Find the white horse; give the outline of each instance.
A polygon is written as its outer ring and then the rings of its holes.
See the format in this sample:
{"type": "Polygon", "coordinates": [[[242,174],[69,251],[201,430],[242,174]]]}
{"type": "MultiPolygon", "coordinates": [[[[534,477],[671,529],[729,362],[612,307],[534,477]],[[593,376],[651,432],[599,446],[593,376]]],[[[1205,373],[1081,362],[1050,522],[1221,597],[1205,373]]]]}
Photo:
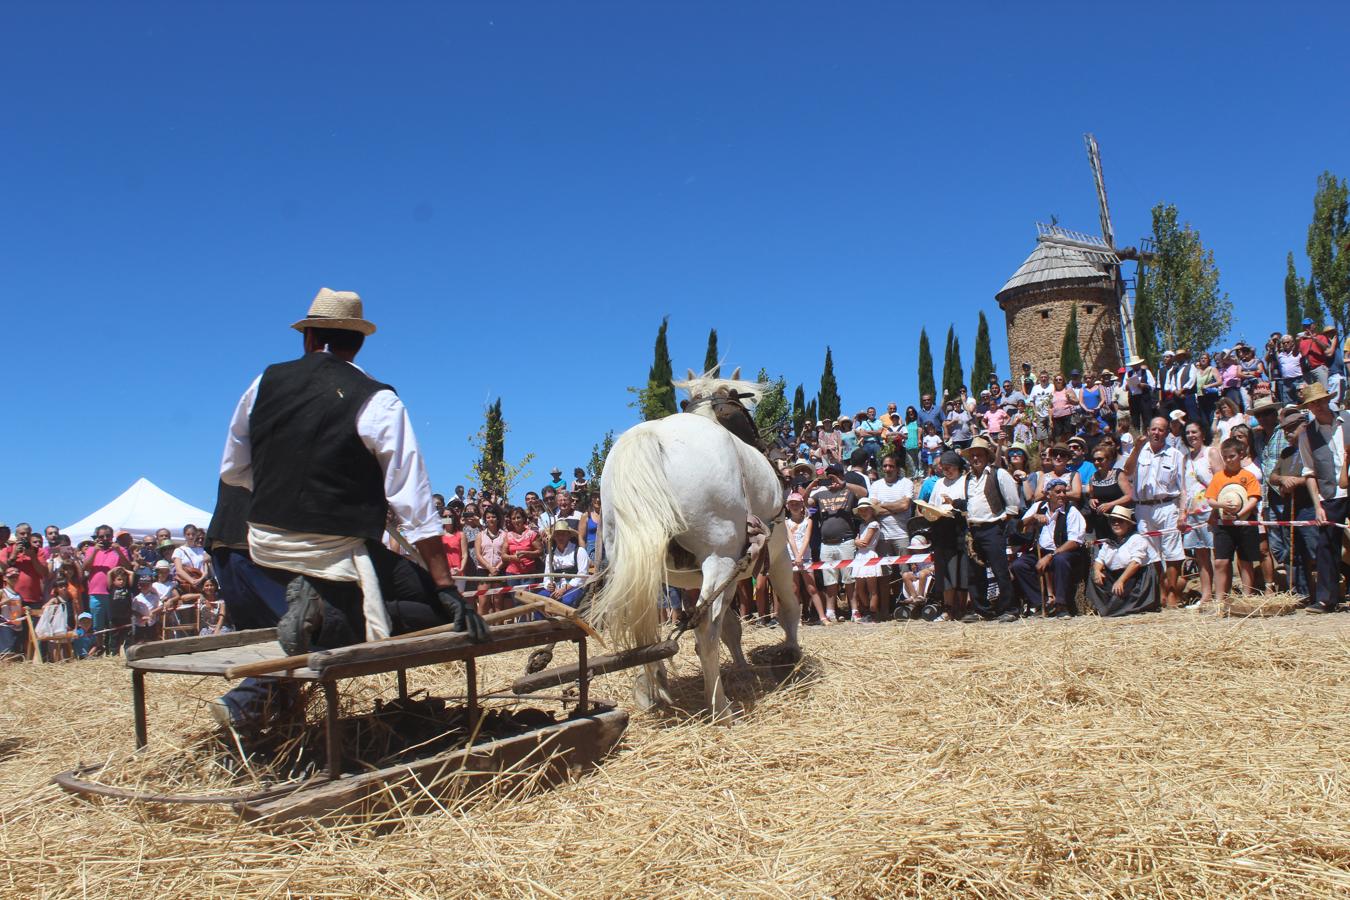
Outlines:
{"type": "MultiPolygon", "coordinates": [[[[719,633],[738,668],[746,667],[739,616],[727,613],[739,580],[751,576],[745,560],[748,523],[753,515],[772,528],[767,540],[770,580],[779,603],[779,620],[787,634],[784,646],[794,661],[800,656],[797,632],[801,614],[787,553],[781,480],[765,456],[717,422],[714,406],[738,403],[740,397],[759,399],[764,386],[738,380],[739,368],[731,379],[693,376],[674,385],[689,392],[689,411],[633,426],[616,441],[605,463],[601,489],[606,574],[592,607],[592,617],[623,647],[645,646],[660,640],[659,604],[666,584],[679,588],[701,588],[694,634],[704,674],[706,703],[715,720],[729,716],[730,708],[720,677],[719,633]]],[[[671,702],[663,661],[645,666],[634,687],[640,709],[671,702]]]]}

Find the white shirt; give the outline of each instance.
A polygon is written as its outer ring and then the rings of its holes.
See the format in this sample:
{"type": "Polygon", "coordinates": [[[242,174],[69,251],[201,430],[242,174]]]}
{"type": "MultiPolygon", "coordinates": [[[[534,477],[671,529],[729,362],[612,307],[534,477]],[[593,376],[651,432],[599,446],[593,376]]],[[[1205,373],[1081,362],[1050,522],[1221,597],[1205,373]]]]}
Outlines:
{"type": "Polygon", "coordinates": [[[151,583],[151,587],[161,603],[173,592],[174,586],[173,582],[163,583],[156,581],[151,583]]]}
{"type": "Polygon", "coordinates": [[[1053,385],[1038,383],[1031,388],[1030,401],[1037,415],[1043,417],[1049,415],[1053,396],[1053,385]]]}
{"type": "MultiPolygon", "coordinates": [[[[429,478],[406,408],[400,398],[391,390],[379,390],[369,398],[358,413],[356,424],[358,436],[376,458],[384,474],[385,495],[397,523],[403,526],[403,534],[411,542],[442,535],[443,529],[432,500],[429,478]]],[[[220,477],[225,483],[252,489],[251,452],[249,421],[262,375],[252,382],[240,399],[230,424],[221,464],[220,477]]]]}
{"type": "Polygon", "coordinates": [[[1147,388],[1156,388],[1157,384],[1152,372],[1144,368],[1128,370],[1126,378],[1126,387],[1131,396],[1140,394],[1147,388]]]}
{"type": "Polygon", "coordinates": [[[205,548],[182,545],[175,549],[172,555],[173,560],[181,563],[184,567],[204,571],[206,556],[205,548]]]}
{"type": "Polygon", "coordinates": [[[139,593],[133,598],[132,603],[135,624],[145,626],[152,623],[154,612],[160,607],[161,603],[158,593],[152,590],[146,593],[139,593]]]}
{"type": "MultiPolygon", "coordinates": [[[[1308,430],[1314,428],[1318,429],[1331,450],[1333,456],[1334,472],[1339,473],[1344,465],[1345,447],[1346,440],[1340,417],[1337,416],[1330,425],[1323,425],[1315,419],[1310,420],[1298,437],[1298,449],[1303,465],[1302,475],[1311,476],[1316,474],[1313,465],[1313,459],[1308,437],[1308,430]]],[[[1322,500],[1346,498],[1349,492],[1338,485],[1335,497],[1329,498],[1322,496],[1322,500]]]]}
{"type": "Polygon", "coordinates": [[[1011,514],[1016,514],[1020,504],[1017,483],[1005,469],[988,466],[978,478],[971,472],[966,475],[967,503],[967,520],[973,524],[985,524],[1002,520],[1011,514]],[[990,507],[985,494],[987,478],[992,474],[997,478],[998,486],[1006,507],[1004,513],[996,516],[990,507]]]}
{"type": "Polygon", "coordinates": [[[1118,546],[1113,546],[1112,541],[1103,541],[1097,545],[1096,562],[1103,564],[1107,570],[1116,571],[1124,570],[1132,562],[1136,562],[1142,566],[1148,563],[1150,545],[1146,538],[1137,532],[1132,533],[1118,546]]]}
{"type": "Polygon", "coordinates": [[[1181,452],[1174,447],[1166,446],[1156,454],[1147,441],[1140,450],[1137,458],[1133,480],[1136,500],[1145,501],[1180,496],[1183,491],[1183,460],[1181,452]]]}
{"type": "MultiPolygon", "coordinates": [[[[569,542],[568,548],[562,551],[557,549],[555,544],[550,541],[549,550],[545,558],[545,576],[550,576],[559,569],[572,566],[574,551],[576,564],[577,574],[573,576],[568,576],[567,587],[579,587],[586,576],[590,563],[589,557],[586,550],[575,542],[569,542]]],[[[554,578],[546,577],[544,582],[545,586],[551,589],[555,587],[554,578]]]]}
{"type": "MultiPolygon", "coordinates": [[[[889,504],[902,499],[912,499],[914,492],[913,482],[909,478],[901,476],[892,484],[888,484],[884,478],[871,482],[868,493],[869,497],[885,504],[889,504]]],[[[882,538],[888,540],[900,540],[908,535],[895,514],[886,514],[877,518],[882,538]]]]}
{"type": "MultiPolygon", "coordinates": [[[[1059,545],[1055,542],[1056,518],[1067,510],[1066,529],[1066,540],[1082,544],[1087,522],[1077,508],[1067,504],[1053,514],[1045,525],[1040,528],[1038,543],[1042,549],[1053,553],[1059,545]]],[[[1046,511],[1048,505],[1043,501],[1031,506],[1023,517],[1023,521],[1028,521],[1036,515],[1046,511]]]]}

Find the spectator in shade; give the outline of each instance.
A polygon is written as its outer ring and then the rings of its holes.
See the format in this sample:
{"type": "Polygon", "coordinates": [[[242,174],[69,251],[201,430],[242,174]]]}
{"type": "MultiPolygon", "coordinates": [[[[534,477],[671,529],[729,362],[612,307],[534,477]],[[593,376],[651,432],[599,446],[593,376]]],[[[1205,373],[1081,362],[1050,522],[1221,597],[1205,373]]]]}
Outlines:
{"type": "Polygon", "coordinates": [[[1092,578],[1087,581],[1087,597],[1100,616],[1111,617],[1158,611],[1159,603],[1156,573],[1148,563],[1148,543],[1137,531],[1132,510],[1120,505],[1107,514],[1112,534],[1097,544],[1092,578]]]}
{"type": "Polygon", "coordinates": [[[1086,531],[1086,522],[1079,511],[1067,502],[1067,484],[1062,478],[1051,478],[1046,485],[1045,498],[1032,506],[1022,518],[1022,529],[1033,534],[1038,551],[1022,554],[1013,562],[1012,573],[1030,609],[1057,618],[1077,615],[1076,595],[1087,568],[1083,547],[1086,531]],[[1043,596],[1042,578],[1050,589],[1050,597],[1043,596]]]}
{"type": "Polygon", "coordinates": [[[1330,405],[1331,398],[1324,384],[1315,380],[1303,388],[1301,405],[1312,417],[1299,434],[1297,444],[1314,509],[1314,521],[1325,523],[1318,528],[1315,599],[1306,607],[1309,612],[1322,613],[1335,611],[1342,601],[1341,570],[1342,524],[1346,521],[1348,488],[1346,461],[1350,456],[1346,453],[1347,433],[1347,414],[1334,412],[1330,405]]]}

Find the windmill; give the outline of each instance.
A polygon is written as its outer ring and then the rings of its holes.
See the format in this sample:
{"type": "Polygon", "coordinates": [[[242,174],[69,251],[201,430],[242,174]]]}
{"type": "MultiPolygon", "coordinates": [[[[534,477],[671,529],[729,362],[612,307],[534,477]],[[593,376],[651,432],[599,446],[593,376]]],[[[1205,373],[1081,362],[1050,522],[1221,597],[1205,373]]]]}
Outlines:
{"type": "Polygon", "coordinates": [[[1147,239],[1140,241],[1144,249],[1132,247],[1118,248],[1115,243],[1114,230],[1111,221],[1099,150],[1095,137],[1090,133],[1085,133],[1084,139],[1098,197],[1102,241],[1115,258],[1113,264],[1108,262],[1119,305],[1123,346],[1122,358],[1127,358],[1134,355],[1133,292],[1130,288],[1137,283],[1140,274],[1153,257],[1151,241],[1147,239]],[[1122,274],[1121,262],[1127,260],[1136,262],[1136,276],[1129,285],[1122,274]]]}

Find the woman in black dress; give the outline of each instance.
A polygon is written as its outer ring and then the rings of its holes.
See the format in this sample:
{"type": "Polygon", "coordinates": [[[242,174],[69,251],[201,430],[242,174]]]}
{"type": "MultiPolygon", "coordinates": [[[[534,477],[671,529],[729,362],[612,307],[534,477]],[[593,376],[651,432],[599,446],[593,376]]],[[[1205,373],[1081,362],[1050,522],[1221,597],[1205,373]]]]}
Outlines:
{"type": "Polygon", "coordinates": [[[1106,540],[1113,535],[1107,516],[1114,509],[1121,507],[1132,509],[1134,500],[1131,480],[1123,475],[1123,471],[1117,464],[1119,456],[1118,447],[1113,438],[1108,436],[1102,438],[1093,449],[1091,457],[1095,470],[1085,488],[1087,500],[1085,512],[1089,528],[1097,540],[1106,540]]]}
{"type": "Polygon", "coordinates": [[[947,449],[937,461],[941,476],[930,495],[930,503],[949,513],[931,521],[929,533],[934,569],[934,582],[936,589],[942,591],[947,615],[954,620],[964,614],[970,581],[969,558],[966,552],[965,518],[952,513],[952,500],[964,496],[964,480],[965,460],[957,453],[947,449]]]}

